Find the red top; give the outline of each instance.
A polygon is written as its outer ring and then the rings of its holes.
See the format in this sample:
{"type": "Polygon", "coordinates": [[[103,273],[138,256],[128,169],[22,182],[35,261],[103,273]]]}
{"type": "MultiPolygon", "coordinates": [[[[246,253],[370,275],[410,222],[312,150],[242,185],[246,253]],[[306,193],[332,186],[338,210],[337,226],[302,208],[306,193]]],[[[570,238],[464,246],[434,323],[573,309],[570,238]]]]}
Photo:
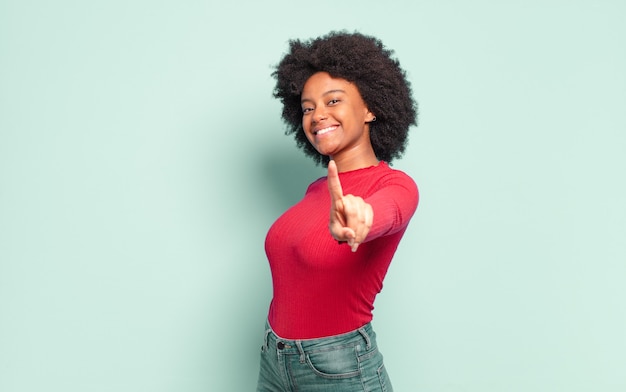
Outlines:
{"type": "Polygon", "coordinates": [[[382,290],[383,281],[392,258],[418,203],[418,190],[413,180],[403,172],[391,169],[384,161],[376,166],[340,173],[339,176],[344,194],[359,196],[372,206],[374,214],[373,225],[364,243],[353,253],[347,244],[340,244],[330,235],[329,228],[330,197],[325,176],[310,184],[303,199],[284,213],[270,228],[266,238],[265,248],[272,272],[273,286],[273,298],[270,306],[268,319],[271,326],[278,336],[289,339],[310,339],[340,334],[357,329],[371,321],[375,297],[382,290]]]}

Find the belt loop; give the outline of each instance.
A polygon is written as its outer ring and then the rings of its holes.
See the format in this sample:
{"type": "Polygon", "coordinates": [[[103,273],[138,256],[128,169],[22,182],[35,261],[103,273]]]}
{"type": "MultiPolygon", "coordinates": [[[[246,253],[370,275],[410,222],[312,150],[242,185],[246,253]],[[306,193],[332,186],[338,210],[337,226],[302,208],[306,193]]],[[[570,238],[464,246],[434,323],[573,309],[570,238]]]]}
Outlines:
{"type": "Polygon", "coordinates": [[[305,353],[304,351],[300,340],[296,340],[295,342],[298,349],[300,353],[300,363],[304,364],[305,362],[305,353]]]}
{"type": "Polygon", "coordinates": [[[269,328],[265,331],[265,334],[262,347],[261,348],[262,352],[264,352],[268,350],[268,344],[269,346],[268,337],[272,330],[273,329],[269,328]]]}
{"type": "Polygon", "coordinates": [[[366,348],[368,351],[371,347],[371,343],[370,338],[366,331],[364,327],[362,327],[358,329],[358,332],[362,335],[366,342],[366,348]]]}

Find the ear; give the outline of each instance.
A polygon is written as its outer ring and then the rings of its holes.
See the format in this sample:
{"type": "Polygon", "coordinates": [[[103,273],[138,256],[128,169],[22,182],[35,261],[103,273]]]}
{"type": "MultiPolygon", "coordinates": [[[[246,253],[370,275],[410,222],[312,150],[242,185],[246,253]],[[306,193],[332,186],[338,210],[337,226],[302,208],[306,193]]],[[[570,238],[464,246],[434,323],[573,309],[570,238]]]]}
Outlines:
{"type": "Polygon", "coordinates": [[[370,111],[368,109],[365,117],[366,123],[370,123],[371,122],[376,121],[376,116],[370,111]]]}

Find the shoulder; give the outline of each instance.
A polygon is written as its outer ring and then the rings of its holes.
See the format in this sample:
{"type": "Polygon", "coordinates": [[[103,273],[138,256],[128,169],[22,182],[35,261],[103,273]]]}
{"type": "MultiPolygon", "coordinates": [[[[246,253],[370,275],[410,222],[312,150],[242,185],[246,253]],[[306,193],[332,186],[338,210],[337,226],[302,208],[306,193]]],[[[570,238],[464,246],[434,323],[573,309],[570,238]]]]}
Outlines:
{"type": "Polygon", "coordinates": [[[377,171],[377,178],[378,182],[382,185],[389,185],[393,184],[400,185],[404,186],[410,189],[413,188],[417,192],[417,185],[413,179],[413,178],[403,171],[391,167],[385,162],[381,162],[380,170],[377,171]]]}
{"type": "Polygon", "coordinates": [[[392,201],[403,208],[407,211],[411,211],[411,216],[417,207],[420,197],[417,185],[413,178],[403,171],[392,168],[386,164],[379,171],[378,177],[376,181],[376,193],[380,198],[384,199],[388,202],[392,201]]]}
{"type": "Polygon", "coordinates": [[[326,186],[327,177],[321,177],[317,179],[310,184],[309,185],[305,193],[310,193],[310,192],[323,186],[323,187],[327,187],[326,186]]]}

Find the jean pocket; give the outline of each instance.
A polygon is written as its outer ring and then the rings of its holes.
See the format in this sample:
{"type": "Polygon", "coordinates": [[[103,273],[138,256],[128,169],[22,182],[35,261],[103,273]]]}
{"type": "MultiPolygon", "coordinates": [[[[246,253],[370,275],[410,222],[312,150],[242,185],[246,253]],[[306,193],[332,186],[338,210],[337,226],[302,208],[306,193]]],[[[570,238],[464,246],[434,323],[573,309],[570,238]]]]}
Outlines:
{"type": "Polygon", "coordinates": [[[323,350],[307,352],[306,359],[308,365],[316,375],[324,378],[333,379],[338,379],[354,377],[360,375],[359,364],[357,357],[357,350],[355,345],[349,345],[330,348],[323,350]]]}

